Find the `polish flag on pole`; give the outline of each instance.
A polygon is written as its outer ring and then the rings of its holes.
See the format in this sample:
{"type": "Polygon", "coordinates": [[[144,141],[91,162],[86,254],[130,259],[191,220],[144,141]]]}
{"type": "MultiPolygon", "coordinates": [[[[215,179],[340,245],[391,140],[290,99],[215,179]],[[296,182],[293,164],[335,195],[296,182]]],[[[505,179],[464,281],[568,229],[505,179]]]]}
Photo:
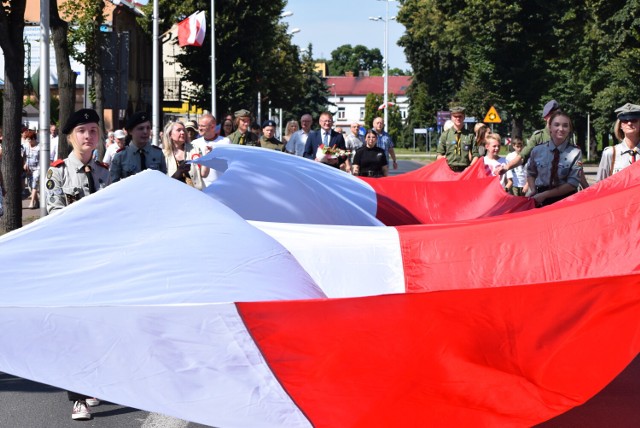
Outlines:
{"type": "Polygon", "coordinates": [[[189,46],[202,46],[206,32],[206,20],[204,11],[200,11],[193,14],[178,24],[178,39],[180,47],[189,46]]]}

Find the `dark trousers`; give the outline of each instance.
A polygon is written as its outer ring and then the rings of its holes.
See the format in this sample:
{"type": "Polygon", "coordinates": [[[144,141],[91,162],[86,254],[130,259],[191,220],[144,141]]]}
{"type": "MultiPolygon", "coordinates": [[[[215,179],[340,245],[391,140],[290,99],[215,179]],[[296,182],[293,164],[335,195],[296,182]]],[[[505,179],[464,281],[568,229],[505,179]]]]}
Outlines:
{"type": "Polygon", "coordinates": [[[73,402],[78,401],[86,400],[88,398],[92,398],[85,395],[82,395],[74,392],[68,391],[67,392],[68,396],[68,400],[73,402]]]}

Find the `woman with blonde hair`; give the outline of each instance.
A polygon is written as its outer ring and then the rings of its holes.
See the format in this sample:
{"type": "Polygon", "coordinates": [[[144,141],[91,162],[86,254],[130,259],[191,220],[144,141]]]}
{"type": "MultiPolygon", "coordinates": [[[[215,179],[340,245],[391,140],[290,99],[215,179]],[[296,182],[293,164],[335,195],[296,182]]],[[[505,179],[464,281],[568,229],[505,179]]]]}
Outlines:
{"type": "Polygon", "coordinates": [[[163,146],[163,151],[167,166],[167,174],[173,178],[183,182],[197,189],[201,190],[205,187],[203,179],[208,176],[210,168],[185,162],[196,159],[204,155],[201,150],[193,146],[188,139],[188,135],[186,131],[185,126],[182,122],[170,122],[165,126],[162,138],[163,146]]]}
{"type": "Polygon", "coordinates": [[[285,134],[282,138],[282,142],[286,145],[294,133],[299,130],[299,125],[297,121],[295,120],[289,120],[291,121],[287,122],[285,130],[285,134]]]}

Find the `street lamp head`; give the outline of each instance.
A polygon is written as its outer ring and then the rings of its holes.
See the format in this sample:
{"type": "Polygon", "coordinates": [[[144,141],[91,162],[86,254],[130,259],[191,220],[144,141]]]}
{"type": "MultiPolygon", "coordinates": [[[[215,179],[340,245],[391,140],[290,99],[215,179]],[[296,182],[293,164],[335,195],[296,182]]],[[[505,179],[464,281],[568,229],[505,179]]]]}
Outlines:
{"type": "Polygon", "coordinates": [[[285,11],[280,14],[280,18],[290,17],[291,16],[295,14],[291,11],[285,11]]]}
{"type": "Polygon", "coordinates": [[[369,17],[369,20],[376,21],[383,21],[383,18],[380,16],[376,17],[369,17]]]}
{"type": "Polygon", "coordinates": [[[299,28],[295,28],[291,29],[288,33],[290,35],[294,35],[292,34],[299,33],[301,30],[299,28]]]}

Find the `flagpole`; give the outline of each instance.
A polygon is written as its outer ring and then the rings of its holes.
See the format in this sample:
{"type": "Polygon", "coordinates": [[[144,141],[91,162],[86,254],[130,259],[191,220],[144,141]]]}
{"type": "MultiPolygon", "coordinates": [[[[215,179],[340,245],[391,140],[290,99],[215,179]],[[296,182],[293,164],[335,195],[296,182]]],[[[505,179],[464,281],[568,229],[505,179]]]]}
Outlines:
{"type": "Polygon", "coordinates": [[[159,50],[159,11],[158,0],[153,0],[153,12],[152,23],[153,27],[152,46],[152,114],[152,144],[158,147],[159,127],[159,112],[160,108],[159,95],[159,66],[158,64],[160,59],[159,50]]]}
{"type": "Polygon", "coordinates": [[[45,179],[50,162],[50,136],[49,132],[50,104],[50,49],[49,45],[50,39],[49,33],[50,25],[50,19],[49,0],[40,0],[40,53],[39,88],[39,132],[40,142],[39,165],[40,173],[39,192],[40,214],[43,218],[47,214],[46,205],[46,179],[45,179]]]}
{"type": "Polygon", "coordinates": [[[217,117],[216,112],[216,78],[215,55],[215,40],[216,42],[215,33],[215,10],[214,8],[215,0],[211,0],[211,75],[212,101],[211,114],[215,117],[217,117]]]}

